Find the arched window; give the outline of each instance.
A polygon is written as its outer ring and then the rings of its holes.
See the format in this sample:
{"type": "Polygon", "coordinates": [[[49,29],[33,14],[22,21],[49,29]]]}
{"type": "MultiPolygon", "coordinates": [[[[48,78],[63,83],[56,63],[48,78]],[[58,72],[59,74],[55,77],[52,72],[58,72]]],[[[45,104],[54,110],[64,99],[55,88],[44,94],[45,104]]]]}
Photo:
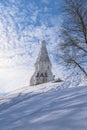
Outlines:
{"type": "Polygon", "coordinates": [[[36,77],[39,77],[39,73],[37,73],[36,77]]]}
{"type": "Polygon", "coordinates": [[[40,77],[44,77],[43,73],[41,73],[40,77]]]}
{"type": "Polygon", "coordinates": [[[47,72],[45,72],[45,77],[49,77],[47,75],[47,72]]]}

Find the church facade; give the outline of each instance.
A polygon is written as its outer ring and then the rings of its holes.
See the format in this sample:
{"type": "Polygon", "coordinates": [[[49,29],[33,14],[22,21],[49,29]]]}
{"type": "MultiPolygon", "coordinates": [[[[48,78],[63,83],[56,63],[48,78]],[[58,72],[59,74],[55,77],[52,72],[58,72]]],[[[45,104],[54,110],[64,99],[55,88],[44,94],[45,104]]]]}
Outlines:
{"type": "Polygon", "coordinates": [[[43,83],[51,81],[55,78],[54,77],[51,70],[52,69],[52,65],[50,60],[48,54],[45,41],[44,39],[41,43],[41,46],[40,51],[35,64],[35,71],[32,77],[31,76],[30,84],[31,86],[43,83]]]}

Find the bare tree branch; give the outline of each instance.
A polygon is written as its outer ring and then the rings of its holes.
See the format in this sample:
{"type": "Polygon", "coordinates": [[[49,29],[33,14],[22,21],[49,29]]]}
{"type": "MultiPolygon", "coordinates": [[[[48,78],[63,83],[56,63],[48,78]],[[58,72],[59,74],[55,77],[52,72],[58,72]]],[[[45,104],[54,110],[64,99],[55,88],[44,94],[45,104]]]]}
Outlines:
{"type": "Polygon", "coordinates": [[[85,65],[87,66],[87,8],[85,4],[85,0],[64,0],[65,3],[63,8],[64,14],[64,21],[61,28],[62,28],[61,31],[61,37],[62,41],[59,45],[59,47],[58,45],[60,51],[59,51],[60,53],[58,54],[60,58],[61,60],[62,58],[63,63],[68,66],[77,68],[87,76],[87,71],[85,65]],[[83,66],[82,63],[85,63],[83,66]]]}

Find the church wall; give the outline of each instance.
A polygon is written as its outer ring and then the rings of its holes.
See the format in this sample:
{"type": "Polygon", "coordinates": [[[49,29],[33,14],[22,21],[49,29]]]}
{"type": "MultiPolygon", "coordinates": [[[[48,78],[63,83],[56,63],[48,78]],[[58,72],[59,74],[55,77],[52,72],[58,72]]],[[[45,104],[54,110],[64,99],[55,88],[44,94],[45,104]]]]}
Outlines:
{"type": "Polygon", "coordinates": [[[54,79],[53,75],[51,71],[52,66],[49,58],[48,55],[46,48],[45,42],[44,44],[42,41],[42,46],[38,57],[35,64],[35,72],[32,77],[30,83],[30,85],[35,85],[47,82],[52,81],[54,79]]]}

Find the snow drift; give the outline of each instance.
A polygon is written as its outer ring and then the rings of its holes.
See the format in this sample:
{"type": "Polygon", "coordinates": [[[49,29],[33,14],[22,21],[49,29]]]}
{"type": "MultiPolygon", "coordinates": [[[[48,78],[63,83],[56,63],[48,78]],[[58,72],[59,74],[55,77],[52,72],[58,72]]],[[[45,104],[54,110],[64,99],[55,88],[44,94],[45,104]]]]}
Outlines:
{"type": "Polygon", "coordinates": [[[70,88],[67,87],[69,86],[63,87],[63,83],[47,83],[41,85],[29,87],[29,86],[18,90],[8,94],[8,95],[0,99],[0,130],[87,130],[87,86],[82,86],[70,88]]]}

